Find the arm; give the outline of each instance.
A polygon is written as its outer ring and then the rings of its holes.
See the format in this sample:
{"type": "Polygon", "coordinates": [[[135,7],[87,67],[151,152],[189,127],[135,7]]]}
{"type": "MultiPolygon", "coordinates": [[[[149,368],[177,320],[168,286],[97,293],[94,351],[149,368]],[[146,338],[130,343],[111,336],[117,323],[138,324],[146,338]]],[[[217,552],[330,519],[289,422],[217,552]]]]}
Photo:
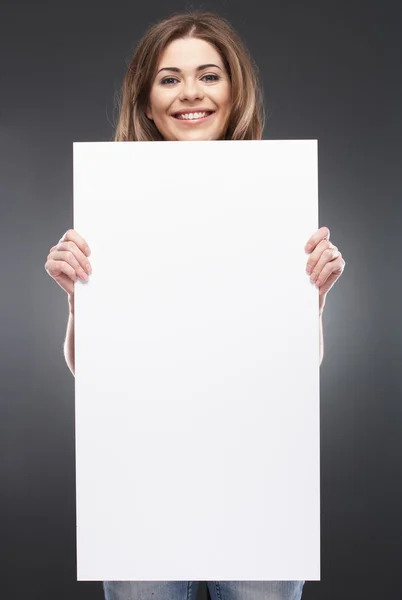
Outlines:
{"type": "MultiPolygon", "coordinates": [[[[69,368],[73,375],[75,375],[74,350],[74,313],[73,302],[69,301],[70,309],[65,341],[64,344],[64,353],[65,359],[69,368]]],[[[319,322],[319,333],[320,339],[319,343],[320,353],[320,366],[323,360],[324,346],[323,334],[322,317],[322,313],[320,313],[319,322]]]]}
{"type": "Polygon", "coordinates": [[[66,362],[71,372],[75,377],[75,367],[74,344],[74,300],[72,296],[68,296],[69,310],[69,314],[67,327],[66,336],[63,349],[66,362]]]}
{"type": "Polygon", "coordinates": [[[321,312],[320,311],[319,318],[319,338],[320,366],[321,364],[323,359],[324,351],[324,347],[323,330],[322,317],[323,313],[321,312]]]}
{"type": "Polygon", "coordinates": [[[91,251],[85,239],[73,229],[69,229],[62,237],[56,245],[51,248],[45,266],[47,272],[67,294],[68,299],[69,311],[68,321],[66,335],[63,347],[64,357],[71,372],[75,377],[75,359],[74,304],[75,282],[79,279],[82,281],[88,281],[88,277],[92,272],[92,270],[89,258],[91,251]],[[66,259],[67,250],[69,255],[68,260],[66,259]]]}
{"type": "MultiPolygon", "coordinates": [[[[67,327],[66,336],[64,344],[64,353],[65,359],[69,368],[73,375],[75,375],[74,350],[74,302],[69,298],[69,317],[67,327]]],[[[322,317],[323,313],[320,311],[319,318],[319,342],[320,362],[320,366],[323,359],[324,352],[324,348],[323,329],[322,317]]]]}
{"type": "Polygon", "coordinates": [[[339,278],[344,270],[345,262],[337,247],[332,244],[329,240],[330,232],[327,227],[320,227],[310,238],[304,247],[305,251],[311,255],[307,261],[306,270],[310,276],[310,280],[315,283],[316,287],[320,289],[319,298],[319,346],[320,366],[323,360],[324,350],[322,316],[327,294],[334,284],[339,278]]]}

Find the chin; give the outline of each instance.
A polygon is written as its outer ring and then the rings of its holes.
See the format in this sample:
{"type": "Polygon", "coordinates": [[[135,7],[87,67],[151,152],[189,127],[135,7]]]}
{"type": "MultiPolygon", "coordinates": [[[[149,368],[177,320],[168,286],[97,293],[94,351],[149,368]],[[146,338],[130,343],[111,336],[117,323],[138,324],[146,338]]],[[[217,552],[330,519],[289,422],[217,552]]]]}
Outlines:
{"type": "Polygon", "coordinates": [[[195,127],[190,126],[188,129],[183,128],[159,127],[157,123],[156,125],[161,133],[164,140],[169,141],[209,141],[222,139],[224,135],[224,127],[217,128],[216,125],[212,128],[199,126],[195,127]]]}
{"type": "Polygon", "coordinates": [[[211,132],[194,131],[185,133],[181,132],[175,137],[179,141],[214,141],[222,138],[220,137],[224,134],[211,132]]]}

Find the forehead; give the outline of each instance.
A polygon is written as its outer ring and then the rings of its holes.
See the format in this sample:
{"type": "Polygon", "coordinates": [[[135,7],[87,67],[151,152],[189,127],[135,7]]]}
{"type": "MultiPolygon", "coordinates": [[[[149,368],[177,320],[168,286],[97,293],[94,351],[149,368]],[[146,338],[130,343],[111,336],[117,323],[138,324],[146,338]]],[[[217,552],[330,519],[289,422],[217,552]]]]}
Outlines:
{"type": "Polygon", "coordinates": [[[165,67],[177,67],[183,70],[195,68],[201,64],[213,63],[223,67],[222,60],[219,53],[213,45],[203,40],[195,38],[182,38],[173,41],[167,46],[161,55],[158,64],[158,69],[165,67]]]}

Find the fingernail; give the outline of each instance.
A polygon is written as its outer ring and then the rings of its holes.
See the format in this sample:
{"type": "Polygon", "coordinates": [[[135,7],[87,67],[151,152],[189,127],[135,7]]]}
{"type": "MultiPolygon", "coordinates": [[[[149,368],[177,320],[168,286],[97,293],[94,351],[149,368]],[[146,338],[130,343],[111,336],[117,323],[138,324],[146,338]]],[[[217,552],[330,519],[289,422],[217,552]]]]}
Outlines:
{"type": "Polygon", "coordinates": [[[84,250],[86,255],[89,256],[91,252],[89,247],[87,245],[84,250]]]}
{"type": "Polygon", "coordinates": [[[311,251],[312,247],[312,245],[311,244],[307,244],[305,248],[306,252],[307,252],[311,251]]]}
{"type": "Polygon", "coordinates": [[[92,269],[90,263],[87,263],[86,265],[86,269],[89,275],[90,274],[92,273],[92,269]]]}

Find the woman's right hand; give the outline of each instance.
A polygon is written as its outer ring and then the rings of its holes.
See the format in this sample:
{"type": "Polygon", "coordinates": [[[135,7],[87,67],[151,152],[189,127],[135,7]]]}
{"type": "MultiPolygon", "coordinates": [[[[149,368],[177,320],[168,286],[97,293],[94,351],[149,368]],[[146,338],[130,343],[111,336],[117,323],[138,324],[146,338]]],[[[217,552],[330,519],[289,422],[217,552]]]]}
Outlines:
{"type": "Polygon", "coordinates": [[[73,229],[69,229],[62,237],[57,244],[50,249],[45,265],[45,269],[48,273],[60,286],[69,296],[69,302],[73,301],[74,291],[74,284],[78,276],[83,281],[88,281],[88,276],[92,270],[88,257],[90,254],[90,249],[84,238],[73,229]]]}

